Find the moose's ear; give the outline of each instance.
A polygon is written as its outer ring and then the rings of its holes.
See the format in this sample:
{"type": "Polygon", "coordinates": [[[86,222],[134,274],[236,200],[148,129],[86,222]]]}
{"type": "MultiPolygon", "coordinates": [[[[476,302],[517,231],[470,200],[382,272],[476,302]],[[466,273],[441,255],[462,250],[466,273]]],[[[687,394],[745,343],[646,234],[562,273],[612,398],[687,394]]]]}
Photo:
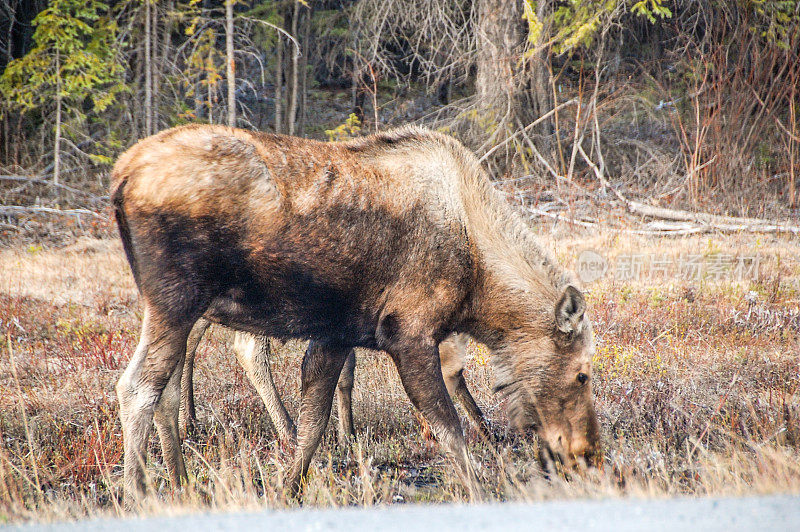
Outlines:
{"type": "Polygon", "coordinates": [[[560,331],[568,334],[576,332],[586,309],[586,303],[583,295],[578,289],[571,285],[568,285],[558,301],[555,308],[555,312],[556,326],[560,331]]]}

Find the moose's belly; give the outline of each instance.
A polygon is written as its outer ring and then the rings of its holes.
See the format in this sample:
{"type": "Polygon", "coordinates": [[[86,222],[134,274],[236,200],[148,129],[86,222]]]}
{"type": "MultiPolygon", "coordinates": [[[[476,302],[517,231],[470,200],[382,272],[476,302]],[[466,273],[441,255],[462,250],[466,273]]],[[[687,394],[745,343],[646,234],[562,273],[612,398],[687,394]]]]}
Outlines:
{"type": "Polygon", "coordinates": [[[326,286],[310,278],[302,278],[287,282],[279,276],[272,276],[267,282],[239,284],[228,289],[214,299],[204,315],[208,320],[242,331],[284,339],[294,338],[309,339],[345,346],[373,347],[375,330],[377,326],[377,313],[370,310],[356,293],[349,293],[326,286]]]}

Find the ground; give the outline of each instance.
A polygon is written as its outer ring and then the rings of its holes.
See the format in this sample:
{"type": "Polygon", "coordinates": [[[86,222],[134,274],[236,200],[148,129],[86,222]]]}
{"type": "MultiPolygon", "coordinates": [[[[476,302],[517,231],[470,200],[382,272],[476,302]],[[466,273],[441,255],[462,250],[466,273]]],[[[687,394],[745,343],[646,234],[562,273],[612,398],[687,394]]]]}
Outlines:
{"type": "MultiPolygon", "coordinates": [[[[47,524],[37,523],[37,532],[116,532],[123,529],[127,532],[149,532],[155,529],[175,528],[241,532],[245,531],[282,530],[371,532],[378,530],[388,532],[417,530],[422,522],[427,530],[466,532],[500,530],[507,532],[539,530],[572,532],[576,530],[617,532],[672,532],[690,525],[693,530],[728,532],[735,530],[797,530],[800,526],[800,497],[783,495],[722,498],[710,497],[697,498],[681,497],[662,499],[629,498],[625,499],[580,500],[470,505],[397,505],[366,508],[362,507],[278,510],[265,509],[245,512],[200,512],[144,517],[109,518],[47,524]]],[[[30,525],[19,525],[4,532],[30,532],[30,525]]]]}
{"type": "MultiPolygon", "coordinates": [[[[592,249],[609,265],[605,276],[584,286],[598,341],[593,377],[604,448],[603,466],[568,479],[544,476],[535,461],[537,442],[508,433],[503,404],[491,393],[492,375],[487,349],[471,342],[466,373],[471,388],[502,440],[496,447],[481,442],[474,429],[463,419],[489,500],[534,501],[550,499],[686,495],[732,496],[800,492],[800,344],[800,243],[796,237],[743,234],[661,237],[543,222],[535,227],[544,243],[570,268],[581,269],[581,252],[592,249]]],[[[82,238],[6,242],[0,256],[0,522],[112,516],[120,512],[122,441],[114,385],[137,342],[142,309],[119,243],[109,231],[84,231],[82,238]]],[[[192,483],[178,493],[167,484],[156,439],[152,440],[149,472],[156,494],[145,508],[151,513],[295,507],[280,483],[291,449],[277,442],[264,408],[230,351],[230,332],[217,327],[201,345],[196,380],[199,426],[183,446],[192,483]]],[[[306,507],[465,501],[466,496],[439,449],[420,426],[388,356],[360,351],[353,402],[358,441],[339,446],[331,428],[313,463],[304,503],[306,507]]],[[[291,414],[296,415],[302,342],[279,344],[271,366],[291,414]]]]}

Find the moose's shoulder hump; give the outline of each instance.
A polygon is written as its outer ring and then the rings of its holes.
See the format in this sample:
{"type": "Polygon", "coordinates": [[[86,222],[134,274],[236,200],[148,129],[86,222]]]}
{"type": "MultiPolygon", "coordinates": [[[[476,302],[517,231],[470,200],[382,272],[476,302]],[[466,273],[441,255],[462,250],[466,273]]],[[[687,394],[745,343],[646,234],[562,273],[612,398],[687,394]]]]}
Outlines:
{"type": "Polygon", "coordinates": [[[442,134],[417,126],[403,126],[344,143],[345,148],[349,151],[358,152],[381,151],[402,146],[415,145],[422,145],[439,140],[444,137],[442,134]]]}

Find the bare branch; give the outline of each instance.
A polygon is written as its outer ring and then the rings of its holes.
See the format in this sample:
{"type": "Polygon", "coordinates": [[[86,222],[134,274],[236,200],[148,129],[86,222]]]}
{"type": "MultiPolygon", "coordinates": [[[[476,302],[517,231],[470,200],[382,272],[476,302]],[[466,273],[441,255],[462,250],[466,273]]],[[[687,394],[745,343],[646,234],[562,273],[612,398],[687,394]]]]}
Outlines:
{"type": "Polygon", "coordinates": [[[569,105],[577,103],[577,99],[571,99],[561,104],[524,127],[508,137],[502,142],[496,145],[485,153],[479,160],[479,162],[483,162],[493,153],[521,134],[532,128],[548,118],[559,110],[569,105]]]}

